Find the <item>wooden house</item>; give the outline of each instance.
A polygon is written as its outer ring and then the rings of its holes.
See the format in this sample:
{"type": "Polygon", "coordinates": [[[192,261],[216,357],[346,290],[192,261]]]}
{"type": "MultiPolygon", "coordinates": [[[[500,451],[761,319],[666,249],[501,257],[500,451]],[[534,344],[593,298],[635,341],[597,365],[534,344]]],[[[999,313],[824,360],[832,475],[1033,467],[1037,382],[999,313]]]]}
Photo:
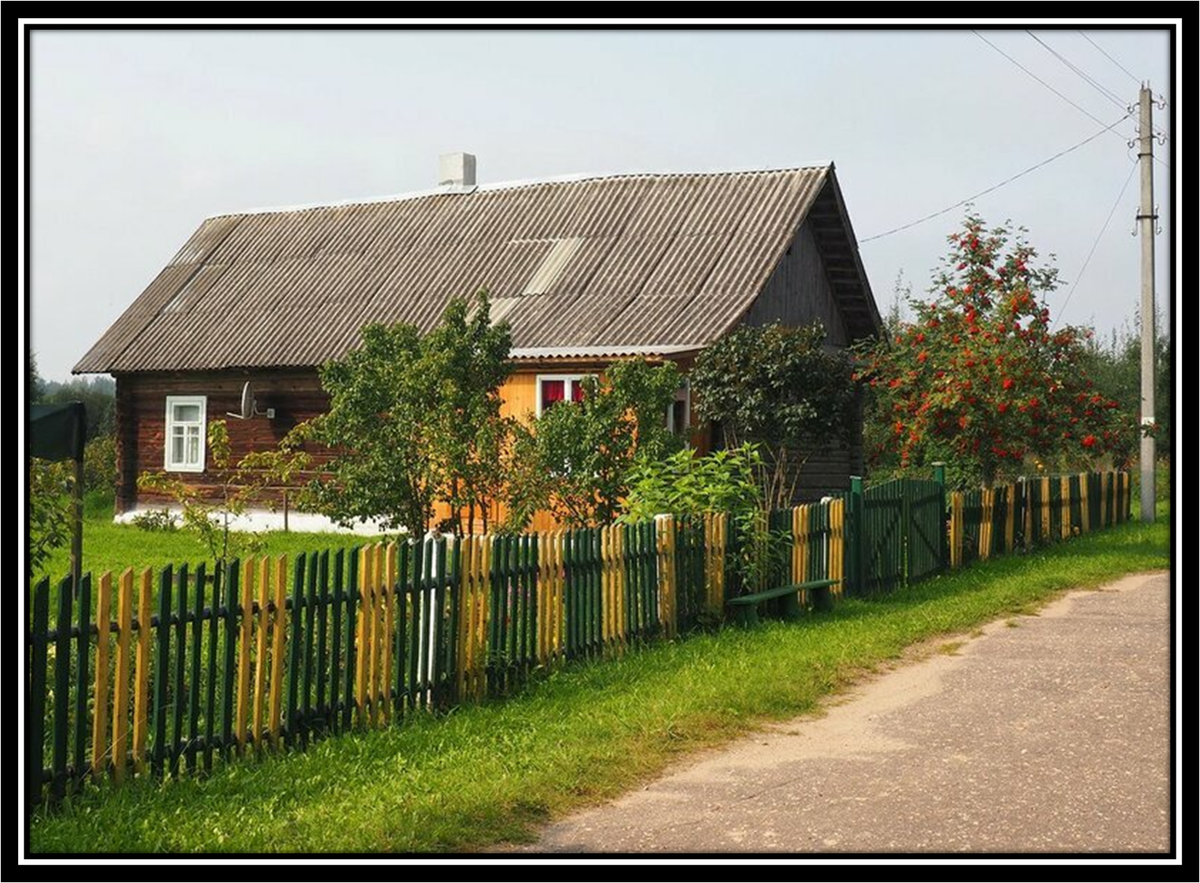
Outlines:
{"type": "MultiPolygon", "coordinates": [[[[327,407],[316,369],[354,347],[365,322],[408,322],[426,330],[436,325],[449,298],[488,290],[494,319],[508,319],[513,329],[515,371],[502,392],[507,412],[524,417],[572,394],[580,377],[601,372],[612,360],[634,356],[677,360],[685,370],[699,351],[741,324],[824,322],[834,347],[880,333],[882,328],[833,166],[718,173],[591,176],[476,186],[473,156],[443,156],[442,183],[433,191],[332,204],[250,211],[210,216],[72,370],[76,373],[107,372],[117,380],[118,519],[164,502],[137,489],[138,473],[165,469],[199,485],[211,484],[205,444],[206,422],[239,412],[244,385],[250,381],[257,411],[247,419],[227,420],[235,455],[277,443],[292,427],[327,407]]],[[[848,486],[848,475],[862,469],[858,442],[816,454],[805,466],[799,493],[806,499],[848,486]]],[[[706,447],[703,430],[692,427],[686,387],[668,418],[706,447]]],[[[291,513],[292,528],[330,527],[322,518],[291,513]]],[[[257,524],[277,523],[282,515],[263,512],[257,524]]]]}

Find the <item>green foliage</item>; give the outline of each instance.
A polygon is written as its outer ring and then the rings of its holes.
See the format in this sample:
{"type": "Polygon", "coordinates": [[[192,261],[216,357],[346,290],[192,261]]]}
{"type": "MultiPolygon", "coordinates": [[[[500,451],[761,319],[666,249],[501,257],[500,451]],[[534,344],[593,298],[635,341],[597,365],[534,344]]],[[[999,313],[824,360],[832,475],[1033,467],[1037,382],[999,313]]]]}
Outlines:
{"type": "Polygon", "coordinates": [[[34,354],[34,350],[29,350],[29,404],[35,404],[42,399],[42,378],[37,376],[37,359],[34,354]]]}
{"type": "Polygon", "coordinates": [[[807,616],[797,622],[770,622],[753,629],[728,629],[650,645],[603,663],[567,667],[535,682],[506,701],[464,706],[448,716],[415,715],[399,726],[324,739],[303,753],[269,753],[254,763],[218,764],[211,775],[161,783],[147,777],[117,787],[89,785],[57,811],[38,811],[31,821],[30,848],[33,853],[87,852],[302,852],[473,852],[497,842],[531,839],[543,823],[638,787],[689,755],[726,744],[769,723],[811,712],[873,669],[899,660],[907,647],[941,636],[956,635],[1039,604],[1072,587],[1101,585],[1123,574],[1165,567],[1169,552],[1169,526],[1161,520],[1157,525],[1128,524],[1025,555],[1004,556],[893,592],[882,600],[844,599],[831,614],[807,616]]]}
{"type": "Polygon", "coordinates": [[[647,460],[635,465],[628,478],[629,492],[623,503],[622,521],[636,522],[662,514],[693,514],[723,512],[739,513],[756,511],[762,508],[761,490],[757,481],[756,470],[761,467],[761,457],[756,446],[747,444],[739,448],[719,450],[706,456],[699,456],[690,448],[681,449],[663,459],[647,460]]]}
{"type": "Polygon", "coordinates": [[[29,513],[28,544],[30,559],[31,575],[39,575],[44,571],[53,551],[68,544],[71,537],[71,492],[73,480],[67,464],[30,457],[28,461],[29,479],[28,509],[29,513]]]}
{"type": "Polygon", "coordinates": [[[115,383],[111,377],[97,376],[90,378],[83,377],[73,378],[65,383],[43,381],[44,387],[42,402],[49,404],[57,404],[79,401],[84,404],[87,417],[87,436],[89,440],[113,435],[115,431],[115,383]]]}
{"type": "MultiPolygon", "coordinates": [[[[1096,391],[1107,400],[1114,400],[1124,404],[1128,410],[1136,410],[1140,418],[1141,380],[1140,354],[1141,346],[1140,335],[1125,324],[1119,329],[1114,329],[1106,343],[1097,336],[1088,338],[1079,371],[1094,382],[1096,391]]],[[[1161,456],[1170,456],[1171,451],[1173,350],[1169,336],[1160,333],[1155,344],[1155,425],[1156,452],[1161,456]]]]}
{"type": "Polygon", "coordinates": [[[438,497],[452,509],[451,527],[457,534],[474,533],[477,514],[483,531],[488,531],[490,505],[505,496],[507,484],[502,462],[509,447],[515,421],[501,416],[500,389],[513,370],[507,358],[512,344],[508,324],[491,325],[488,296],[481,291],[474,314],[469,317],[467,300],[454,298],[448,306],[439,325],[421,341],[423,369],[439,380],[429,454],[437,469],[438,497]]]}
{"type": "Polygon", "coordinates": [[[665,414],[680,384],[679,368],[671,361],[656,367],[642,358],[617,362],[607,370],[604,382],[585,377],[582,402],[562,401],[545,411],[538,420],[531,435],[516,438],[516,467],[524,472],[518,483],[528,496],[520,503],[523,510],[547,508],[569,526],[578,527],[609,523],[618,515],[635,464],[656,461],[681,447],[682,441],[666,429],[665,414]]]}
{"type": "Polygon", "coordinates": [[[1054,330],[1043,298],[1057,286],[1057,269],[1034,264],[1037,254],[1024,238],[1024,230],[1006,225],[985,231],[983,219],[968,214],[961,231],[949,236],[950,250],[931,290],[932,300],[909,299],[913,322],[903,322],[891,339],[862,346],[862,377],[873,394],[867,428],[868,453],[874,469],[920,470],[939,460],[949,463],[948,480],[959,487],[986,485],[1029,471],[1028,459],[1066,469],[1093,469],[1105,458],[1124,467],[1136,443],[1136,429],[1122,402],[1101,394],[1087,371],[1087,332],[1067,326],[1054,330]]]}
{"type": "Polygon", "coordinates": [[[758,445],[744,444],[739,448],[719,450],[701,458],[692,449],[682,449],[660,460],[646,460],[635,465],[628,478],[629,492],[623,503],[624,513],[619,520],[633,523],[661,514],[690,515],[725,512],[729,514],[734,539],[733,553],[727,560],[739,578],[743,594],[764,590],[777,574],[791,547],[791,537],[789,531],[771,530],[758,477],[764,467],[758,445]]]}
{"type": "Polygon", "coordinates": [[[179,529],[178,521],[168,508],[144,510],[134,515],[130,522],[140,530],[151,532],[173,532],[179,529]]]}
{"type": "Polygon", "coordinates": [[[117,481],[116,448],[115,436],[106,435],[90,439],[85,445],[84,458],[84,487],[86,491],[101,491],[114,493],[117,481]]]}
{"type": "Polygon", "coordinates": [[[209,460],[207,472],[212,478],[216,493],[207,485],[202,487],[165,472],[144,473],[138,477],[138,489],[166,494],[182,508],[181,523],[182,530],[195,537],[217,565],[221,566],[236,557],[258,554],[263,548],[263,538],[255,532],[230,530],[233,519],[245,513],[249,504],[264,487],[273,484],[287,484],[296,473],[307,467],[310,457],[295,448],[298,439],[289,436],[277,449],[250,453],[234,464],[225,420],[216,420],[209,423],[207,433],[209,460]]]}
{"type": "Polygon", "coordinates": [[[486,523],[487,504],[506,492],[503,458],[513,431],[511,423],[499,417],[499,389],[511,370],[506,360],[512,340],[506,322],[491,326],[488,298],[481,291],[473,317],[464,298],[451,301],[438,328],[422,338],[415,326],[370,324],[362,329],[362,345],[339,361],[331,361],[321,368],[321,382],[330,395],[329,411],[307,424],[306,436],[335,451],[326,467],[330,479],[309,485],[316,507],[345,526],[362,519],[379,519],[386,529],[402,528],[417,536],[429,529],[435,500],[446,500],[455,514],[451,526],[462,531],[464,510],[471,526],[477,510],[486,523]]]}
{"type": "Polygon", "coordinates": [[[847,440],[853,417],[854,390],[849,359],[844,351],[827,351],[823,345],[827,335],[821,323],[791,329],[777,323],[763,327],[742,326],[702,352],[691,374],[697,419],[719,425],[726,448],[750,442],[760,445],[763,463],[758,475],[766,505],[771,508],[791,506],[799,473],[808,456],[830,444],[847,440]]]}

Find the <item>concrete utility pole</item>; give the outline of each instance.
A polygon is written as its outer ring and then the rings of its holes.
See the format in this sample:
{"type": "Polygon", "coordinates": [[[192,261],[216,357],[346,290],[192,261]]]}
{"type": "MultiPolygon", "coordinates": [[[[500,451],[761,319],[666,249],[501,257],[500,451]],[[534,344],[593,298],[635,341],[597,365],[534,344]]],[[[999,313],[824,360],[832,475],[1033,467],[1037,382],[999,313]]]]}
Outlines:
{"type": "MultiPolygon", "coordinates": [[[[1139,150],[1141,197],[1138,218],[1141,240],[1141,425],[1139,431],[1154,423],[1155,408],[1154,395],[1155,320],[1154,315],[1154,246],[1156,215],[1153,197],[1153,137],[1151,92],[1146,84],[1140,88],[1139,105],[1139,150]]],[[[1155,519],[1155,439],[1143,434],[1140,441],[1140,497],[1141,517],[1142,523],[1153,523],[1155,519]]]]}

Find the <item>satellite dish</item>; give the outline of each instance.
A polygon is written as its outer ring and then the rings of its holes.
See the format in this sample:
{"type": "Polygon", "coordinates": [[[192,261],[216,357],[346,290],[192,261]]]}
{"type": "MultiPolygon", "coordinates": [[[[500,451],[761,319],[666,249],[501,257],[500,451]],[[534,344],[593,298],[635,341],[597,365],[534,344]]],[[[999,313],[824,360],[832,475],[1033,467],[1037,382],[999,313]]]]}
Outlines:
{"type": "Polygon", "coordinates": [[[276,414],[273,408],[269,408],[264,411],[258,411],[250,382],[248,380],[243,387],[241,398],[240,413],[227,412],[227,416],[239,419],[247,419],[264,416],[271,420],[276,414]]]}

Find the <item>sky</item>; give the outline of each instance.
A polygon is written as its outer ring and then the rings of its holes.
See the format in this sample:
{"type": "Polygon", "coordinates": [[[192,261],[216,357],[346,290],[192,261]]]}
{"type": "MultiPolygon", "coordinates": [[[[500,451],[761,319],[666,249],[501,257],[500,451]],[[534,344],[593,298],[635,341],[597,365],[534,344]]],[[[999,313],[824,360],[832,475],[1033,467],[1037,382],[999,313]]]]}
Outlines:
{"type": "MultiPolygon", "coordinates": [[[[916,295],[925,291],[964,208],[890,235],[868,239],[948,207],[1089,138],[1124,116],[1142,78],[1166,98],[1170,96],[1168,31],[1083,29],[1089,40],[1073,29],[1024,31],[979,29],[995,48],[969,30],[535,31],[34,31],[30,51],[30,330],[40,374],[59,381],[160,270],[206,216],[239,209],[333,201],[428,189],[436,184],[438,154],[462,150],[477,155],[480,184],[567,174],[779,168],[833,161],[880,312],[890,308],[900,271],[916,295]]],[[[1048,299],[1052,314],[1066,324],[1092,324],[1102,335],[1133,321],[1140,293],[1140,242],[1132,236],[1138,196],[1133,117],[1043,167],[974,200],[988,224],[1020,223],[1043,257],[1054,254],[1064,285],[1048,299]]],[[[1169,304],[1171,118],[1170,108],[1155,111],[1155,124],[1169,135],[1153,168],[1163,234],[1157,237],[1158,310],[1169,304]]]]}

